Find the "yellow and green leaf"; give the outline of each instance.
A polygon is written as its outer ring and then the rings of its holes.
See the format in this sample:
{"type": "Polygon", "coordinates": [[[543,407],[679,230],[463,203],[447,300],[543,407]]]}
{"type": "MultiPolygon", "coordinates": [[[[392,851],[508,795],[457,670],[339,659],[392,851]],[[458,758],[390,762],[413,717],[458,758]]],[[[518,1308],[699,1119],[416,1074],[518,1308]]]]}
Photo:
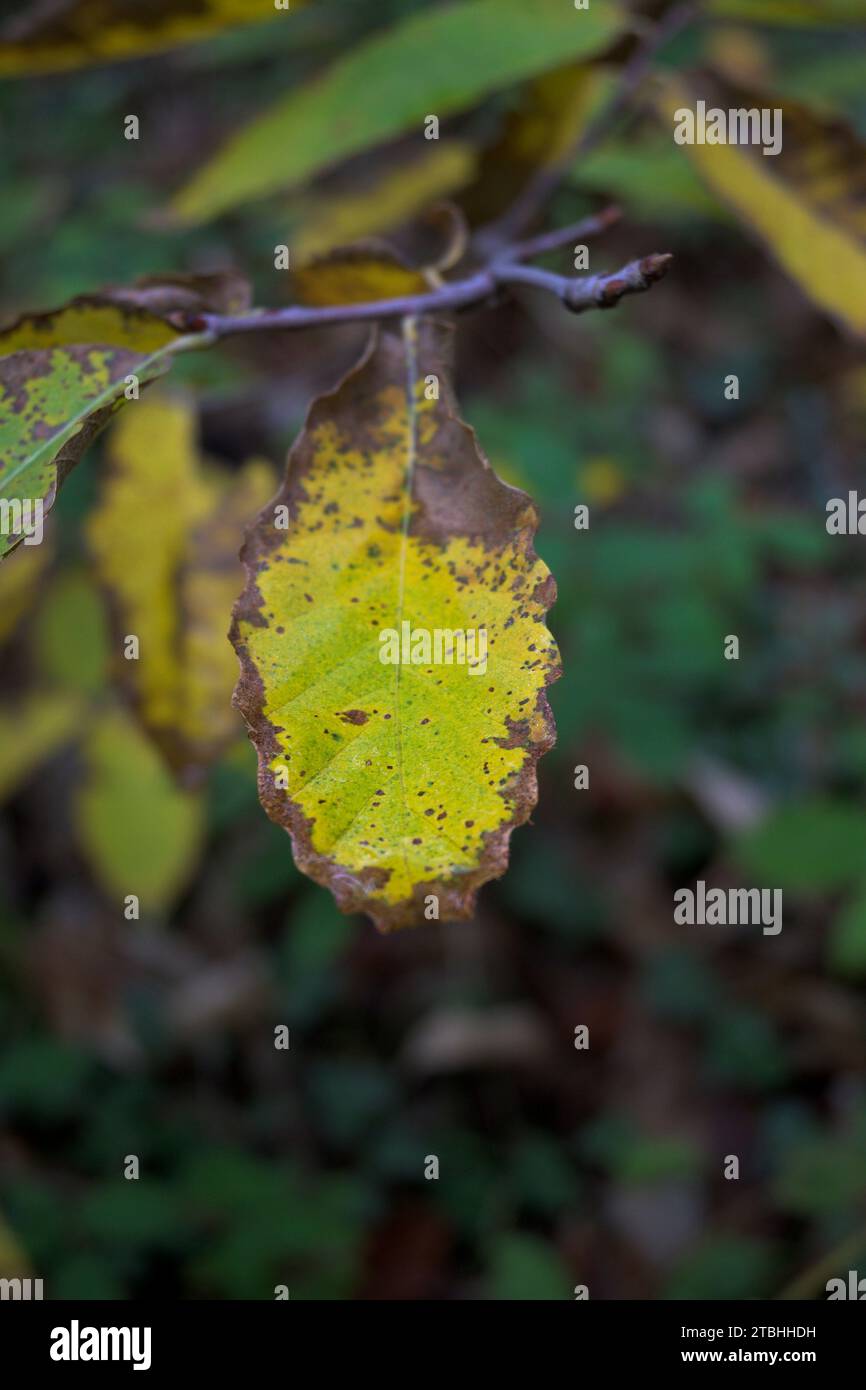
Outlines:
{"type": "Polygon", "coordinates": [[[110,597],[117,654],[128,634],[139,638],[138,660],[117,660],[143,725],[171,764],[182,776],[193,780],[238,730],[230,699],[238,667],[227,636],[240,571],[238,552],[244,524],[258,512],[275,485],[270,464],[252,460],[236,475],[204,466],[198,453],[196,413],[186,397],[156,393],[118,417],[106,450],[106,473],[100,503],[88,521],[88,536],[98,573],[110,597]]]}
{"type": "Polygon", "coordinates": [[[311,196],[297,208],[297,220],[291,238],[292,253],[303,263],[354,241],[390,231],[470,182],[475,168],[476,154],[468,143],[452,139],[429,143],[423,151],[372,166],[368,158],[364,160],[362,169],[351,166],[339,188],[311,196]]]}
{"type": "Polygon", "coordinates": [[[76,819],[83,851],[96,878],[111,897],[122,901],[128,894],[138,895],[143,913],[168,910],[191,876],[198,861],[204,830],[204,812],[201,794],[178,788],[153,747],[121,710],[108,709],[90,724],[83,747],[86,777],[78,794],[76,819]]]}
{"type": "MultiPolygon", "coordinates": [[[[209,37],[229,27],[254,24],[281,18],[272,0],[143,0],[56,0],[51,5],[30,5],[29,11],[5,20],[0,26],[0,76],[14,77],[131,59],[209,37]]],[[[299,8],[307,0],[291,0],[291,8],[299,8]]]]}
{"type": "Polygon", "coordinates": [[[557,0],[464,0],[427,8],[366,39],[331,68],[280,99],[277,105],[239,132],[177,196],[172,209],[179,220],[189,223],[204,221],[256,197],[293,188],[337,163],[413,129],[422,134],[425,118],[432,113],[441,119],[474,105],[492,93],[574,59],[589,57],[606,48],[622,29],[621,11],[609,0],[583,11],[557,0]]]}
{"type": "Polygon", "coordinates": [[[3,505],[0,557],[16,546],[23,537],[21,508],[28,509],[31,520],[37,502],[47,514],[63,481],[114,412],[124,402],[128,379],[134,377],[141,388],[167,369],[173,352],[195,341],[170,316],[175,309],[185,315],[207,302],[188,288],[173,285],[161,291],[150,281],[146,287],[81,297],[55,312],[27,315],[0,333],[0,501],[3,505]]]}
{"type": "Polygon", "coordinates": [[[360,303],[423,295],[441,283],[441,272],[453,266],[465,254],[470,231],[462,211],[452,203],[439,203],[427,208],[424,213],[395,233],[391,239],[369,238],[333,250],[308,262],[293,273],[291,285],[294,298],[301,304],[320,307],[360,303]]]}
{"type": "Polygon", "coordinates": [[[430,283],[423,271],[405,265],[385,244],[371,241],[352,247],[343,248],[316,259],[293,273],[292,288],[297,302],[311,306],[322,306],[359,303],[422,294],[430,291],[430,283]]]}
{"type": "MultiPolygon", "coordinates": [[[[866,149],[843,123],[823,121],[791,102],[777,101],[782,112],[783,148],[776,156],[763,156],[760,146],[732,144],[687,144],[680,147],[711,191],[765,243],[776,258],[818,307],[860,335],[866,334],[866,212],[862,202],[866,149]]],[[[674,111],[696,106],[692,91],[677,78],[668,78],[660,88],[659,107],[662,118],[673,131],[674,111]]],[[[723,109],[761,107],[766,100],[726,94],[718,102],[723,109]]]]}
{"type": "Polygon", "coordinates": [[[315,401],[275,502],[288,508],[289,531],[275,527],[272,506],[260,515],[243,551],[248,578],[231,633],[243,668],[235,697],[258,751],[260,796],[269,815],[291,833],[298,867],[332,891],[343,911],[365,910],[383,931],[438,915],[445,919],[469,916],[478,886],[505,871],[511,830],[526,820],[536,800],[536,762],[555,737],[544,689],[559,674],[556,647],[543,619],[555,593],[552,578],[532,548],[538,517],[529,497],[499,481],[455,410],[448,383],[444,328],[408,322],[402,332],[375,333],[365,357],[333,393],[315,401]],[[381,658],[390,631],[403,639],[404,626],[432,643],[428,661],[386,664],[381,658]],[[474,633],[476,659],[486,639],[486,661],[435,661],[435,632],[474,633]]]}

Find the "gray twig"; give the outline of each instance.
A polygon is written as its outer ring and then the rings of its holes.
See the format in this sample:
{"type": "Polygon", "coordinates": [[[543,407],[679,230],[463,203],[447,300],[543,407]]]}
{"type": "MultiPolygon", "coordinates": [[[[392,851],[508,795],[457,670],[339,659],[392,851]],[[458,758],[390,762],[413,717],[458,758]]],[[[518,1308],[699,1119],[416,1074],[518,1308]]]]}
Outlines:
{"type": "Polygon", "coordinates": [[[614,272],[571,278],[520,264],[531,257],[580,240],[611,225],[620,214],[611,208],[596,216],[511,246],[487,265],[460,280],[445,283],[425,293],[344,305],[298,306],[258,310],[239,315],[201,314],[183,321],[186,331],[206,333],[212,340],[253,332],[294,330],[312,327],[452,312],[479,305],[497,297],[504,288],[524,284],[549,292],[575,313],[590,308],[610,308],[626,295],[646,290],[665,273],[673,257],[668,254],[653,254],[632,262],[614,272]]]}

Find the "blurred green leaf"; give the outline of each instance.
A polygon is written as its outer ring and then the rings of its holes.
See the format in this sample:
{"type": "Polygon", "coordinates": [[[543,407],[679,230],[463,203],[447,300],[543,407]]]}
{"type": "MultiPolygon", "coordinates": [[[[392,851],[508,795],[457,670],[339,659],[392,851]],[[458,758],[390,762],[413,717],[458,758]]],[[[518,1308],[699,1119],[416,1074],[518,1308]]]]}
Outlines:
{"type": "Polygon", "coordinates": [[[489,1258],[489,1280],[490,1296],[497,1300],[517,1301],[566,1299],[573,1296],[573,1283],[568,1270],[551,1244],[527,1234],[512,1232],[501,1236],[494,1244],[489,1258]]]}
{"type": "Polygon", "coordinates": [[[318,1060],[307,1066],[307,1082],[311,1098],[324,1133],[341,1147],[360,1143],[395,1102],[395,1081],[389,1070],[371,1061],[337,1060],[318,1060]]]}
{"type": "Polygon", "coordinates": [[[578,1180],[562,1146],[554,1138],[540,1131],[525,1134],[518,1139],[511,1151],[508,1168],[514,1195],[520,1205],[532,1212],[549,1217],[574,1206],[578,1192],[578,1180]]]}
{"type": "Polygon", "coordinates": [[[82,846],[94,873],[108,894],[121,901],[128,895],[138,895],[143,913],[168,909],[194,871],[202,843],[202,803],[199,795],[177,789],[159,756],[127,716],[109,708],[88,732],[85,745],[87,776],[78,798],[78,823],[82,846]]]}
{"type": "Polygon", "coordinates": [[[491,1231],[501,1219],[508,1200],[502,1173],[480,1136],[468,1127],[439,1133],[430,1148],[440,1160],[440,1180],[429,1184],[433,1188],[432,1199],[445,1213],[461,1234],[474,1240],[491,1231]]]}
{"type": "Polygon", "coordinates": [[[428,113],[442,119],[483,99],[490,93],[575,58],[595,54],[614,38],[622,23],[612,2],[577,14],[558,0],[535,0],[530,11],[522,0],[467,0],[463,3],[436,5],[366,39],[323,74],[294,91],[240,133],[175,197],[174,213],[187,223],[205,220],[248,200],[279,189],[291,189],[326,167],[415,127],[421,132],[428,113]]]}
{"type": "Polygon", "coordinates": [[[782,1208],[803,1215],[854,1212],[866,1195],[866,1114],[860,1113],[847,1130],[816,1131],[799,1143],[784,1150],[779,1161],[779,1169],[773,1184],[775,1199],[782,1208]]]}
{"type": "Polygon", "coordinates": [[[866,975],[866,885],[863,885],[842,909],[833,922],[831,929],[828,950],[828,961],[831,969],[844,976],[859,977],[866,975]]]}
{"type": "Polygon", "coordinates": [[[769,1298],[775,1290],[777,1262],[772,1246],[767,1242],[744,1236],[718,1235],[710,1238],[681,1262],[667,1284],[664,1297],[676,1300],[727,1300],[769,1298]]]}
{"type": "Polygon", "coordinates": [[[742,1008],[728,1007],[719,1011],[712,1023],[706,1041],[705,1064],[709,1075],[714,1081],[730,1084],[747,1091],[758,1090],[776,1085],[784,1081],[788,1074],[788,1067],[783,1050],[771,1024],[761,1015],[742,1008]]]}
{"type": "Polygon", "coordinates": [[[59,577],[49,590],[36,618],[34,640],[39,667],[46,680],[67,689],[93,694],[103,688],[106,679],[108,656],[108,641],[105,611],[101,597],[85,573],[79,570],[71,570],[59,577]]]}
{"type": "Polygon", "coordinates": [[[98,1253],[81,1251],[71,1253],[54,1267],[51,1278],[52,1299],[115,1302],[123,1300],[125,1293],[123,1281],[98,1253]]]}
{"type": "Polygon", "coordinates": [[[37,1037],[7,1047],[0,1058],[0,1108],[18,1115],[40,1120],[58,1121],[75,1114],[81,1104],[91,1076],[91,1065],[88,1058],[68,1044],[37,1037]]]}
{"type": "Polygon", "coordinates": [[[587,1127],[580,1136],[579,1148],[586,1159],[599,1165],[625,1184],[641,1184],[679,1176],[692,1176],[699,1168],[699,1157],[691,1141],[673,1136],[650,1136],[642,1134],[630,1119],[616,1113],[606,1113],[587,1127]]]}
{"type": "Polygon", "coordinates": [[[572,182],[581,189],[604,195],[616,201],[630,217],[668,225],[675,224],[680,234],[684,223],[700,218],[726,222],[730,220],[727,210],[707,192],[696,173],[682,157],[671,139],[654,130],[625,139],[605,141],[601,147],[580,158],[571,175],[572,182]]]}
{"type": "Polygon", "coordinates": [[[116,1181],[104,1181],[90,1191],[79,1204],[79,1220],[90,1237],[111,1246],[171,1249],[182,1245],[187,1237],[189,1218],[177,1193],[164,1181],[152,1178],[126,1179],[122,1173],[118,1155],[116,1181]]]}
{"type": "Polygon", "coordinates": [[[866,871],[866,813],[851,804],[826,798],[815,799],[785,806],[769,816],[758,828],[745,833],[737,839],[734,848],[737,859],[755,878],[767,886],[795,891],[829,891],[843,886],[866,871]]]}
{"type": "Polygon", "coordinates": [[[700,1022],[712,1016],[719,1004],[718,984],[711,970],[701,959],[682,950],[674,949],[660,952],[648,962],[642,982],[642,991],[651,1007],[665,1017],[684,1023],[700,1022]]]}
{"type": "Polygon", "coordinates": [[[281,898],[296,887],[301,880],[292,856],[290,839],[282,828],[263,818],[259,809],[251,820],[254,828],[238,855],[238,862],[233,874],[233,886],[239,900],[245,907],[254,908],[281,898]]]}

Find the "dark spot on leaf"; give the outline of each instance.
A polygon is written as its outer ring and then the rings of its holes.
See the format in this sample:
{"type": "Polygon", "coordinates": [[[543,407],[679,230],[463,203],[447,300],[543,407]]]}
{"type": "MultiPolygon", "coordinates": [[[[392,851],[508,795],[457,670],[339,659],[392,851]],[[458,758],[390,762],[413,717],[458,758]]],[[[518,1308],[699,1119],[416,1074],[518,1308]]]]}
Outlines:
{"type": "Polygon", "coordinates": [[[356,725],[363,725],[368,721],[369,716],[365,711],[358,709],[349,709],[338,713],[338,716],[343,722],[356,725]]]}

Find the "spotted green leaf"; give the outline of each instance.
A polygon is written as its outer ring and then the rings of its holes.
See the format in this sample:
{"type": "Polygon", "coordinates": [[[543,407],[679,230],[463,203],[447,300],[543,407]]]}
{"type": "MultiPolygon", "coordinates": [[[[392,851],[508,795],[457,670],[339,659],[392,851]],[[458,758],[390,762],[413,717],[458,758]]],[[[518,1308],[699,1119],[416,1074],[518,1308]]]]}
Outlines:
{"type": "Polygon", "coordinates": [[[184,324],[201,309],[230,310],[247,306],[249,289],[236,275],[223,276],[150,278],[138,285],[78,298],[54,312],[24,316],[0,333],[0,558],[28,535],[35,537],[43,516],[52,508],[60,485],[116,409],[169,367],[173,354],[202,340],[184,331],[184,324]]]}

